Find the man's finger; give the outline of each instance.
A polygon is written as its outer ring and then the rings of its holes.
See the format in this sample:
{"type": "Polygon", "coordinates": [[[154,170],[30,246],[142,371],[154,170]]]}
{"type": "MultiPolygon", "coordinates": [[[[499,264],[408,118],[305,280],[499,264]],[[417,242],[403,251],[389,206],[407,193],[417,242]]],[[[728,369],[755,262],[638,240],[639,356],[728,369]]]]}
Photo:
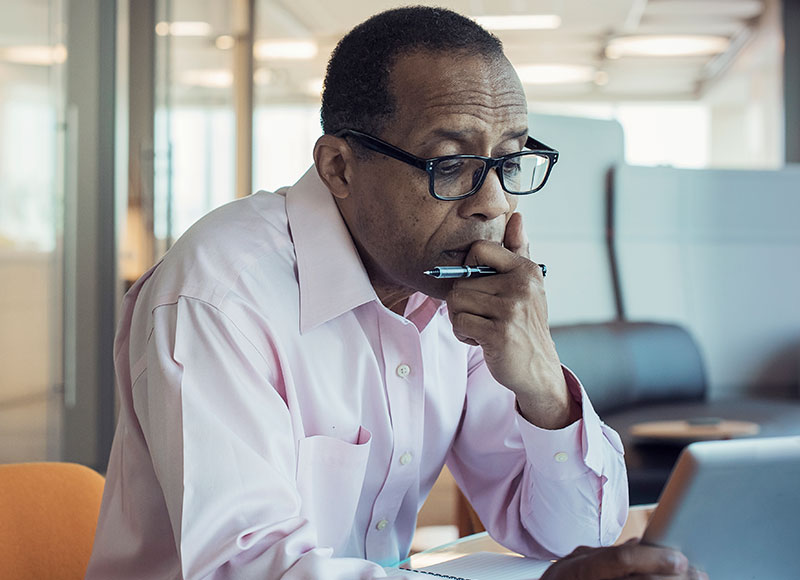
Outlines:
{"type": "Polygon", "coordinates": [[[693,568],[689,568],[686,572],[676,575],[654,575],[650,574],[642,575],[638,574],[634,575],[626,576],[624,580],[709,580],[709,576],[703,572],[697,570],[693,568]]]}
{"type": "Polygon", "coordinates": [[[649,578],[661,576],[676,578],[691,578],[688,563],[684,555],[672,550],[638,544],[623,544],[623,545],[586,551],[575,555],[570,555],[553,566],[552,575],[545,575],[545,578],[555,580],[567,579],[574,580],[609,580],[639,576],[649,578]]]}
{"type": "Polygon", "coordinates": [[[487,318],[496,318],[504,313],[507,308],[506,301],[500,297],[467,287],[462,285],[454,288],[447,296],[446,300],[449,312],[451,316],[460,312],[467,312],[487,318]]]}
{"type": "Polygon", "coordinates": [[[523,261],[520,256],[512,252],[498,243],[484,240],[478,240],[471,245],[464,262],[467,265],[481,265],[493,267],[500,273],[504,273],[514,269],[523,261]]]}
{"type": "Polygon", "coordinates": [[[689,569],[688,560],[681,554],[672,550],[638,544],[624,544],[605,551],[596,563],[598,570],[602,572],[602,577],[615,578],[638,574],[643,575],[676,575],[684,573],[689,569]]]}
{"type": "Polygon", "coordinates": [[[523,226],[522,215],[518,212],[514,212],[506,224],[505,236],[503,242],[504,247],[510,251],[525,258],[529,258],[530,254],[529,249],[529,241],[523,226]]]}
{"type": "Polygon", "coordinates": [[[483,344],[486,340],[495,330],[495,325],[493,321],[484,317],[467,312],[459,312],[451,315],[454,334],[461,342],[474,345],[483,344]],[[470,340],[474,342],[467,342],[470,340]]]}

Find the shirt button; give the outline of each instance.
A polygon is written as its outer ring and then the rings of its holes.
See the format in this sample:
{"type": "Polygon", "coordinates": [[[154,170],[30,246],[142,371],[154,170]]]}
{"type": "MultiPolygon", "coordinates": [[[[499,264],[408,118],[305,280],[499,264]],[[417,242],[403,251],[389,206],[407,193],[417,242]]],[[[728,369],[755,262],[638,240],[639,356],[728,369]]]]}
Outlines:
{"type": "Polygon", "coordinates": [[[568,459],[568,454],[564,452],[559,452],[554,455],[554,457],[555,461],[559,463],[563,463],[567,461],[568,459]]]}
{"type": "Polygon", "coordinates": [[[397,367],[396,372],[396,374],[401,378],[405,378],[410,374],[411,370],[410,366],[406,364],[401,364],[397,367]]]}
{"type": "Polygon", "coordinates": [[[413,458],[413,455],[409,452],[405,452],[400,458],[399,460],[400,464],[405,466],[411,462],[413,458]]]}
{"type": "Polygon", "coordinates": [[[380,531],[384,530],[388,524],[388,521],[385,519],[381,519],[376,525],[376,529],[380,531]]]}

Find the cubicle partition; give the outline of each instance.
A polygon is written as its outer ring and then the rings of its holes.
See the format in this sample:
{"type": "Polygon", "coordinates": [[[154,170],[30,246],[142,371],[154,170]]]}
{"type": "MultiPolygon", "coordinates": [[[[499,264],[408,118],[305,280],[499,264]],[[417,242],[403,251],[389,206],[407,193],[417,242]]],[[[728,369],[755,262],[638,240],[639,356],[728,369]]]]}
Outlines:
{"type": "Polygon", "coordinates": [[[799,397],[800,367],[800,165],[777,171],[699,170],[619,165],[615,170],[613,191],[615,208],[614,235],[620,270],[620,285],[627,318],[634,320],[677,322],[692,332],[704,356],[711,400],[744,395],[799,397]]]}
{"type": "Polygon", "coordinates": [[[546,284],[552,333],[564,363],[575,369],[607,423],[617,429],[625,442],[632,502],[655,502],[684,440],[644,440],[633,435],[633,427],[644,422],[710,418],[755,424],[761,436],[800,434],[800,165],[778,171],[702,170],[625,165],[622,128],[613,121],[530,115],[531,134],[562,152],[546,188],[539,194],[519,200],[535,260],[548,264],[546,284]]]}
{"type": "Polygon", "coordinates": [[[624,140],[621,126],[615,121],[530,114],[530,133],[562,153],[543,192],[519,200],[534,259],[548,265],[547,289],[551,325],[605,322],[617,319],[674,323],[684,326],[699,344],[708,375],[708,398],[717,399],[744,395],[800,397],[800,167],[794,165],[778,171],[706,170],[629,166],[624,163],[624,140]],[[609,200],[614,207],[609,221],[609,200]],[[619,270],[614,273],[614,256],[619,270]],[[615,298],[615,282],[620,292],[615,298]]]}
{"type": "Polygon", "coordinates": [[[545,188],[535,195],[520,198],[519,205],[530,241],[532,258],[548,265],[547,289],[550,321],[554,324],[610,320],[616,316],[613,291],[613,283],[606,245],[605,206],[606,179],[610,168],[624,162],[624,139],[621,125],[615,121],[531,114],[529,118],[530,133],[538,139],[559,150],[561,154],[545,188]]]}

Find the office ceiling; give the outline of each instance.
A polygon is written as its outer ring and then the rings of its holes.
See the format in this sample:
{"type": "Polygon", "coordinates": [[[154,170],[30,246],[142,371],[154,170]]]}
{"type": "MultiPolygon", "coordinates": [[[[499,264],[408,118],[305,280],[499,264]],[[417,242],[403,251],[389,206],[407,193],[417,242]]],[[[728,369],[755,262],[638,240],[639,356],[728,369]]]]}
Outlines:
{"type": "MultiPolygon", "coordinates": [[[[691,99],[701,96],[707,86],[726,71],[757,26],[769,0],[440,0],[420,3],[445,6],[471,16],[530,14],[552,14],[560,18],[560,26],[550,30],[507,30],[494,32],[503,40],[509,59],[520,69],[536,65],[568,65],[582,78],[571,82],[548,84],[530,83],[526,90],[532,100],[638,100],[691,99]],[[616,37],[633,35],[708,35],[721,37],[728,42],[724,52],[691,56],[624,56],[614,59],[608,57],[606,47],[616,37]]],[[[313,39],[319,46],[317,57],[304,61],[257,60],[259,87],[257,94],[261,99],[295,97],[311,94],[323,75],[326,60],[335,44],[351,27],[378,11],[410,3],[406,1],[378,0],[256,0],[256,37],[263,39],[313,39]]],[[[209,14],[216,11],[220,25],[230,23],[230,12],[225,10],[226,2],[187,0],[174,0],[174,20],[202,20],[203,5],[209,14]]],[[[187,51],[178,50],[177,69],[193,60],[187,51]]],[[[527,71],[534,80],[541,74],[559,71],[527,71]]],[[[178,39],[178,47],[189,39],[178,39]]]]}
{"type": "MultiPolygon", "coordinates": [[[[700,97],[711,83],[724,75],[755,30],[769,5],[776,6],[779,0],[442,0],[418,3],[445,6],[471,16],[537,14],[552,14],[560,20],[558,28],[543,30],[496,30],[513,65],[528,74],[527,91],[531,100],[618,101],[692,99],[700,97]],[[607,49],[616,38],[630,36],[711,35],[724,44],[707,54],[684,56],[616,56],[607,49]],[[579,77],[570,82],[539,84],[545,74],[566,72],[531,68],[535,65],[568,65],[579,77]]],[[[256,38],[262,40],[312,40],[318,47],[315,57],[293,60],[259,57],[256,61],[257,99],[266,101],[315,100],[327,59],[337,40],[355,24],[382,10],[411,2],[386,0],[256,0],[256,38]]],[[[195,36],[168,35],[159,37],[159,65],[168,62],[176,99],[227,100],[231,89],[233,52],[217,39],[232,34],[234,0],[158,0],[159,20],[207,23],[195,36]]],[[[37,30],[41,32],[42,12],[46,13],[50,0],[0,0],[4,24],[0,26],[0,46],[23,42],[33,16],[39,22],[37,30]]]]}

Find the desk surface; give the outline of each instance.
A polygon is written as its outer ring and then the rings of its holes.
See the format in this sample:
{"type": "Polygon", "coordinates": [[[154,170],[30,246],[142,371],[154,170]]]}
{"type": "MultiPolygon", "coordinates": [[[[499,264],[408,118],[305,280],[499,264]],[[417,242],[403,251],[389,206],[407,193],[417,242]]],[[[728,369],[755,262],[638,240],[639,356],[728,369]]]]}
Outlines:
{"type": "MultiPolygon", "coordinates": [[[[451,543],[415,554],[401,563],[401,567],[409,569],[417,569],[453,559],[458,557],[477,552],[490,552],[510,554],[514,554],[514,552],[505,548],[495,541],[486,532],[482,532],[461,538],[451,543]]],[[[631,506],[628,518],[621,534],[616,544],[624,543],[628,539],[641,536],[646,528],[647,522],[655,506],[650,504],[641,506],[631,506]]]]}

